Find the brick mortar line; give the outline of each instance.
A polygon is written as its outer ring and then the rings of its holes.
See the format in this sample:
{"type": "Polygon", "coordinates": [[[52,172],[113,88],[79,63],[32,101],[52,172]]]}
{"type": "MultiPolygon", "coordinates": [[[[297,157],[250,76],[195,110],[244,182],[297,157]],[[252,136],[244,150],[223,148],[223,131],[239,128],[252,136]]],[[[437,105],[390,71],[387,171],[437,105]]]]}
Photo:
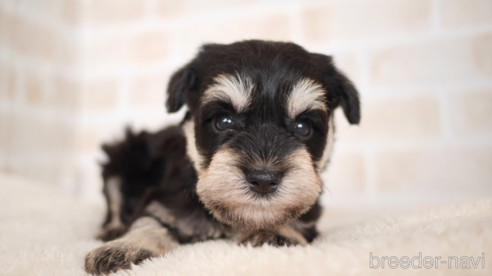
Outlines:
{"type": "Polygon", "coordinates": [[[468,39],[479,36],[488,35],[492,34],[492,23],[487,26],[475,27],[448,31],[444,30],[436,34],[429,31],[411,34],[406,33],[383,35],[376,37],[365,39],[348,39],[344,41],[326,41],[314,42],[304,41],[304,43],[319,48],[324,44],[325,52],[336,53],[341,53],[354,52],[363,49],[371,51],[386,49],[401,46],[413,46],[424,45],[429,43],[433,43],[453,40],[468,39]]]}
{"type": "Polygon", "coordinates": [[[449,142],[456,140],[456,135],[453,135],[452,130],[452,126],[450,118],[451,116],[451,110],[449,107],[448,99],[449,95],[450,94],[445,92],[447,91],[439,91],[437,94],[438,99],[439,111],[439,119],[441,128],[442,138],[444,141],[449,142]]]}
{"type": "Polygon", "coordinates": [[[4,48],[0,48],[0,54],[2,59],[8,59],[7,63],[23,67],[29,70],[35,70],[33,71],[43,72],[43,74],[56,75],[64,76],[72,78],[77,78],[80,74],[80,70],[79,66],[75,65],[71,65],[65,66],[56,65],[52,62],[45,58],[25,56],[4,48]]]}
{"type": "Polygon", "coordinates": [[[112,35],[127,34],[136,34],[151,29],[161,29],[166,30],[179,28],[192,27],[198,25],[213,23],[219,23],[224,20],[240,18],[255,18],[263,16],[282,14],[289,16],[289,10],[293,3],[289,3],[279,8],[277,4],[260,5],[254,8],[222,9],[218,11],[209,12],[203,15],[196,15],[193,13],[186,15],[181,19],[159,20],[144,20],[149,18],[142,17],[140,20],[135,20],[127,22],[103,23],[100,25],[83,24],[82,27],[92,31],[91,39],[95,37],[111,37],[112,35]]]}
{"type": "Polygon", "coordinates": [[[401,87],[403,84],[399,84],[380,86],[372,86],[370,89],[370,94],[364,95],[364,91],[359,91],[365,96],[369,97],[374,96],[374,97],[393,96],[403,96],[429,94],[429,91],[434,91],[434,93],[440,93],[437,91],[446,91],[446,93],[455,92],[468,92],[463,90],[470,90],[488,89],[492,88],[492,80],[489,78],[484,76],[477,79],[469,80],[460,80],[455,82],[449,81],[444,84],[440,81],[436,81],[433,83],[428,83],[411,85],[405,84],[403,88],[401,87]]]}

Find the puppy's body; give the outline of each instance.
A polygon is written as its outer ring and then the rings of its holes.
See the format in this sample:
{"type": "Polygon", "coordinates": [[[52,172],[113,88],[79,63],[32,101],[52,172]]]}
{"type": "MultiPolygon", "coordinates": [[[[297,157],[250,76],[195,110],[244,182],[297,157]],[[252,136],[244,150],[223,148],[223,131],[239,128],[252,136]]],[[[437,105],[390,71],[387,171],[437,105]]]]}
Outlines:
{"type": "Polygon", "coordinates": [[[109,207],[103,230],[100,237],[104,240],[111,240],[122,235],[138,217],[149,215],[155,217],[163,224],[170,229],[177,241],[181,243],[198,241],[205,239],[208,234],[216,238],[224,235],[221,226],[207,213],[198,199],[195,190],[197,175],[186,155],[186,142],[180,127],[172,127],[153,134],[145,132],[134,134],[128,129],[124,141],[113,145],[103,147],[110,160],[103,167],[103,177],[106,184],[105,193],[109,207]],[[185,228],[179,227],[180,221],[192,218],[185,228]],[[119,201],[118,208],[111,209],[115,201],[119,201]]]}
{"type": "MultiPolygon", "coordinates": [[[[154,218],[170,230],[174,239],[181,243],[188,243],[218,238],[231,237],[238,232],[215,219],[204,207],[196,193],[196,185],[197,179],[196,172],[186,154],[186,141],[181,128],[176,126],[162,130],[157,133],[142,132],[137,135],[128,130],[124,141],[103,147],[109,158],[108,162],[103,165],[103,178],[106,185],[104,190],[108,205],[107,214],[100,237],[103,241],[109,241],[119,237],[127,230],[136,219],[143,216],[150,216],[154,218]],[[120,203],[117,208],[111,208],[115,201],[120,203]]],[[[310,210],[296,221],[296,227],[301,230],[307,241],[312,241],[316,235],[315,222],[320,215],[321,207],[316,203],[310,210]]]]}
{"type": "Polygon", "coordinates": [[[90,253],[86,259],[86,271],[93,273],[103,273],[130,267],[130,263],[136,264],[149,257],[162,255],[180,244],[220,238],[230,238],[257,246],[266,243],[274,245],[304,245],[316,238],[316,223],[322,211],[318,203],[322,185],[319,176],[329,159],[333,143],[333,110],[341,104],[350,123],[358,123],[360,118],[358,95],[351,82],[335,69],[329,57],[307,52],[295,44],[257,41],[246,41],[227,45],[206,45],[194,60],[173,75],[168,88],[167,109],[173,113],[186,104],[189,110],[182,124],[153,134],[143,132],[136,135],[128,131],[124,141],[103,147],[110,160],[103,166],[104,190],[108,205],[108,212],[100,238],[112,241],[90,253]]]}

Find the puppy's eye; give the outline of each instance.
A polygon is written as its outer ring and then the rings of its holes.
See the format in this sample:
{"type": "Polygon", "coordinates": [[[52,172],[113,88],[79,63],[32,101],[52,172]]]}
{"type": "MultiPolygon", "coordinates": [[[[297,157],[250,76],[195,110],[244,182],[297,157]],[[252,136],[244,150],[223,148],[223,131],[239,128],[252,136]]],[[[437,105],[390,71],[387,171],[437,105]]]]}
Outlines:
{"type": "Polygon", "coordinates": [[[304,138],[306,138],[310,136],[312,131],[311,129],[311,125],[308,121],[302,120],[298,120],[300,121],[296,121],[294,127],[296,133],[300,136],[304,138]]]}
{"type": "Polygon", "coordinates": [[[225,130],[230,129],[234,126],[234,122],[231,117],[232,116],[227,115],[223,114],[225,115],[220,115],[215,118],[215,120],[214,124],[216,129],[220,131],[224,131],[225,130]]]}

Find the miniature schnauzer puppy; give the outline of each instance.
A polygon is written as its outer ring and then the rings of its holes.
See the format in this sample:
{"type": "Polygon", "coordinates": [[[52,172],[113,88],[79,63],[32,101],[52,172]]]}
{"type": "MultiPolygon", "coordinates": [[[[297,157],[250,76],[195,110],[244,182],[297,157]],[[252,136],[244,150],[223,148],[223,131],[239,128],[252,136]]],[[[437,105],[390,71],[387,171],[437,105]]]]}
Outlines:
{"type": "Polygon", "coordinates": [[[331,57],[306,51],[297,44],[251,40],[226,45],[212,44],[204,45],[195,58],[172,76],[168,88],[167,110],[174,113],[186,105],[188,110],[182,123],[155,133],[143,132],[136,134],[128,130],[123,141],[102,146],[109,159],[103,166],[104,193],[108,206],[106,219],[99,237],[107,243],[89,253],[85,260],[85,271],[94,274],[103,274],[129,268],[149,258],[163,255],[182,244],[221,238],[233,239],[240,244],[284,246],[309,244],[317,235],[316,223],[322,212],[318,200],[322,191],[322,184],[319,174],[325,169],[332,150],[334,137],[333,112],[340,105],[350,124],[358,124],[360,120],[359,96],[354,86],[334,65],[331,57]]]}

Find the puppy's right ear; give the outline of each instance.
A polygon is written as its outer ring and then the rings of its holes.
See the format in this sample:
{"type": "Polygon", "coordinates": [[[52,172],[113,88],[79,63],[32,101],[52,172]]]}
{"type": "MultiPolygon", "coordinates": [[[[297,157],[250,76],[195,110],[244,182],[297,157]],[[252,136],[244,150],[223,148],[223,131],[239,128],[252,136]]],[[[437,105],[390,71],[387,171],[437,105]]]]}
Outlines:
{"type": "Polygon", "coordinates": [[[332,57],[321,54],[311,54],[314,63],[318,65],[326,81],[327,89],[331,97],[335,96],[335,102],[342,107],[346,117],[350,124],[359,124],[361,118],[360,111],[360,101],[358,92],[353,83],[342,73],[334,65],[332,57]]]}
{"type": "Polygon", "coordinates": [[[176,112],[186,103],[186,92],[193,88],[195,84],[196,80],[196,75],[193,71],[188,64],[173,74],[168,85],[167,91],[168,97],[166,103],[166,107],[169,113],[176,112]]]}

